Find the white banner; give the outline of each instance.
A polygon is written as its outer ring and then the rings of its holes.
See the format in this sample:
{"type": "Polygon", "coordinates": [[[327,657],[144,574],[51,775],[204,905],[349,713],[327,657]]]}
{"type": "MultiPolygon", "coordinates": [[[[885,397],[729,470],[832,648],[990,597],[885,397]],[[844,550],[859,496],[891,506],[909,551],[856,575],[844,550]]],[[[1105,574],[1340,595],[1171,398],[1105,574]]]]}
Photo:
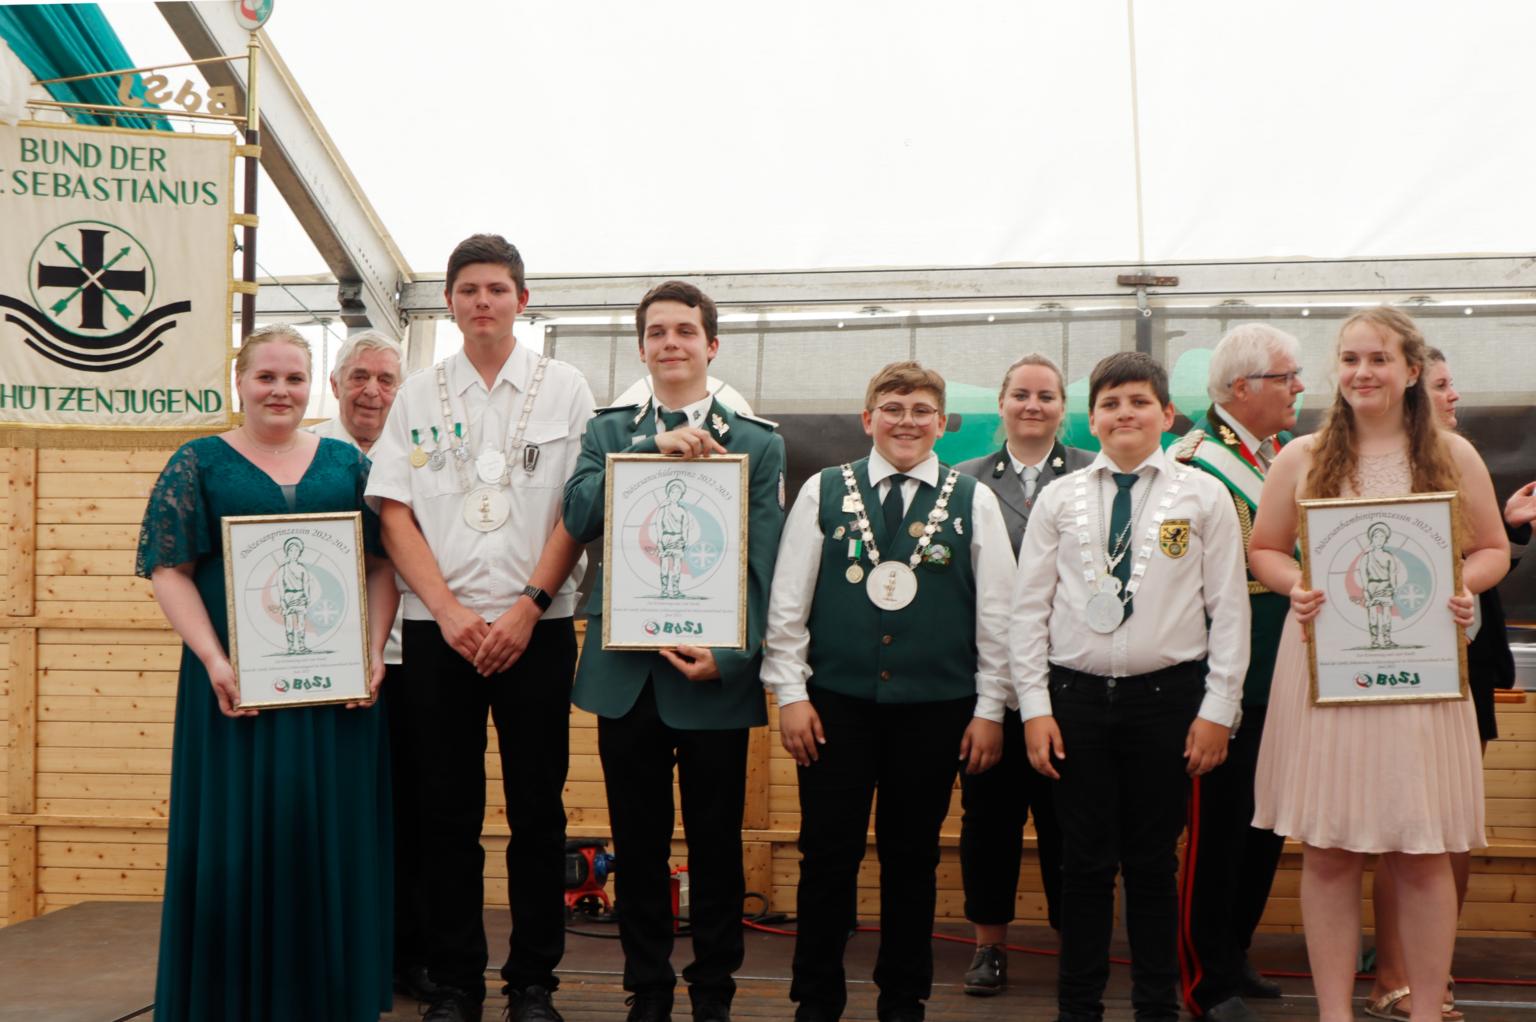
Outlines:
{"type": "Polygon", "coordinates": [[[224,425],[230,420],[229,381],[234,138],[26,123],[0,126],[0,421],[0,425],[172,428],[224,425]]]}

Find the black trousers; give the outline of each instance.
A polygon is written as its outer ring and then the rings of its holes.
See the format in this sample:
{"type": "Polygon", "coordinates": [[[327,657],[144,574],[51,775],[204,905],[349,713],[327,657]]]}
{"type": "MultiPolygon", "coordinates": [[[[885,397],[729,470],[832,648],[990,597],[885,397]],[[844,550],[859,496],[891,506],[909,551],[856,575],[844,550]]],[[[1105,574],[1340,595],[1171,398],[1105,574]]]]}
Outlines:
{"type": "Polygon", "coordinates": [[[1124,876],[1126,922],[1132,957],[1132,1000],[1137,1022],[1175,1022],[1179,1017],[1177,941],[1176,843],[1185,823],[1189,788],[1183,753],[1187,732],[1199,708],[1204,688],[1204,664],[1188,663],[1150,674],[1115,681],[1052,666],[1049,684],[1054,715],[1061,731],[1066,758],[1054,762],[1062,778],[1056,785],[1056,805],[1063,836],[1062,917],[1058,993],[1060,1018],[1074,1022],[1103,1019],[1102,995],[1108,976],[1116,872],[1124,876]]]}
{"type": "Polygon", "coordinates": [[[1180,962],[1185,1003],[1195,1015],[1239,993],[1242,972],[1253,935],[1267,902],[1285,839],[1278,834],[1250,826],[1254,811],[1254,778],[1267,707],[1245,707],[1240,729],[1230,742],[1225,763],[1194,782],[1190,804],[1189,832],[1183,869],[1182,918],[1180,930],[1180,962]]]}
{"type": "Polygon", "coordinates": [[[424,887],[423,848],[426,841],[417,808],[421,798],[417,783],[423,771],[420,749],[408,740],[409,709],[413,693],[403,665],[387,665],[380,701],[384,709],[390,737],[394,825],[395,871],[394,877],[395,913],[394,971],[398,973],[425,965],[426,959],[425,940],[427,903],[424,887]]]}
{"type": "Polygon", "coordinates": [[[577,651],[572,620],[562,618],[537,622],[525,653],[508,671],[484,679],[444,641],[435,622],[406,620],[403,629],[407,675],[394,704],[401,714],[402,753],[418,772],[410,811],[423,831],[423,893],[426,904],[425,961],[434,982],[461,990],[472,999],[483,999],[488,951],[483,922],[483,848],[479,842],[485,811],[486,712],[496,725],[510,839],[506,853],[512,928],[509,954],[501,973],[508,989],[518,991],[530,985],[558,986],[554,971],[565,950],[564,865],[565,817],[562,795],[568,768],[570,695],[577,651]]]}
{"type": "Polygon", "coordinates": [[[741,830],[744,807],[749,729],[681,730],[668,727],[659,716],[652,684],[648,682],[629,713],[618,719],[598,718],[599,747],[616,858],[615,880],[620,937],[625,955],[624,988],[635,993],[670,994],[677,981],[670,960],[674,942],[669,862],[674,825],[673,768],[676,764],[688,857],[691,930],[694,960],[682,973],[695,992],[730,1002],[735,989],[733,974],[744,959],[742,916],[744,889],[741,830]]]}
{"type": "Polygon", "coordinates": [[[1014,920],[1023,841],[1022,830],[1031,812],[1034,817],[1040,873],[1046,900],[1049,925],[1060,930],[1059,909],[1061,886],[1061,834],[1055,809],[1052,782],[1030,766],[1019,711],[1007,710],[1004,720],[1004,747],[1001,762],[979,775],[961,774],[963,811],[960,840],[960,858],[967,920],[980,925],[1006,925],[1014,920]]]}
{"type": "Polygon", "coordinates": [[[880,797],[875,812],[875,838],[880,867],[880,943],[873,977],[879,987],[878,1012],[913,1007],[930,996],[933,970],[931,938],[935,908],[940,826],[947,813],[958,765],[959,744],[975,709],[974,697],[945,702],[881,704],[811,687],[810,696],[827,738],[815,763],[798,769],[801,867],[797,899],[798,932],[793,959],[790,999],[817,1007],[836,1019],[847,1004],[843,952],[857,921],[857,876],[866,848],[871,805],[878,787],[880,797]]]}

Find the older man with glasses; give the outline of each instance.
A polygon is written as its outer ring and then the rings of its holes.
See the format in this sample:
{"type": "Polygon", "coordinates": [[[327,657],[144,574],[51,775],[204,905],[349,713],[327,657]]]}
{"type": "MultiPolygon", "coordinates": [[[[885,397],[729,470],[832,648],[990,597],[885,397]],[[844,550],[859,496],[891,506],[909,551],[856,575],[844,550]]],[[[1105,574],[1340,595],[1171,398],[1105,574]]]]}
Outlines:
{"type": "MultiPolygon", "coordinates": [[[[1266,903],[1284,841],[1278,834],[1253,828],[1254,776],[1277,645],[1289,602],[1287,594],[1270,593],[1249,574],[1248,584],[1252,625],[1250,662],[1243,686],[1242,716],[1224,764],[1193,782],[1188,840],[1183,870],[1179,941],[1184,998],[1193,1015],[1217,1022],[1248,1022],[1258,1018],[1242,997],[1273,998],[1281,995],[1280,986],[1259,976],[1246,954],[1266,903]]],[[[1304,389],[1298,364],[1299,342],[1292,336],[1265,324],[1252,323],[1235,326],[1218,342],[1209,368],[1208,391],[1213,404],[1169,453],[1213,476],[1229,489],[1238,516],[1246,552],[1268,467],[1295,424],[1297,398],[1304,389]]]]}

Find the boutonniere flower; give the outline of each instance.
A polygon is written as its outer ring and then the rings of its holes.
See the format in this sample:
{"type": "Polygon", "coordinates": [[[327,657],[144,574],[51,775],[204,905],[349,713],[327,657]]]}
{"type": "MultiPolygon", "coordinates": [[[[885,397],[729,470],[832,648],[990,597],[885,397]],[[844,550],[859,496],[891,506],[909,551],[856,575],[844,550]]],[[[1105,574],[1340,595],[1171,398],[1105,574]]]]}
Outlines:
{"type": "Polygon", "coordinates": [[[1054,458],[1052,462],[1052,466],[1059,469],[1063,467],[1064,463],[1063,459],[1059,456],[1054,458]]]}

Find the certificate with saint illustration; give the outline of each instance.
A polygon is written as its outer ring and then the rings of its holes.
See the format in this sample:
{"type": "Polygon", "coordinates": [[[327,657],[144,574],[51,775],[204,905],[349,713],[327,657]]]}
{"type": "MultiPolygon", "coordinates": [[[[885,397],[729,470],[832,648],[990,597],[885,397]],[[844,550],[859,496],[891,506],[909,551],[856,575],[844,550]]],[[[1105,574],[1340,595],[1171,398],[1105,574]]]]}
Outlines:
{"type": "Polygon", "coordinates": [[[746,644],[746,610],[749,455],[733,454],[688,460],[650,454],[608,454],[606,465],[602,642],[604,649],[652,649],[684,645],[743,650],[746,644]]]}
{"type": "Polygon", "coordinates": [[[1303,586],[1325,592],[1324,604],[1311,625],[1310,660],[1312,697],[1314,704],[1388,702],[1462,699],[1467,694],[1465,638],[1448,609],[1448,599],[1461,591],[1461,536],[1459,496],[1449,492],[1386,499],[1342,498],[1299,501],[1303,586]]]}
{"type": "Polygon", "coordinates": [[[230,653],[242,707],[281,707],[369,699],[370,666],[361,518],[359,511],[295,515],[226,517],[222,519],[230,653]]]}

